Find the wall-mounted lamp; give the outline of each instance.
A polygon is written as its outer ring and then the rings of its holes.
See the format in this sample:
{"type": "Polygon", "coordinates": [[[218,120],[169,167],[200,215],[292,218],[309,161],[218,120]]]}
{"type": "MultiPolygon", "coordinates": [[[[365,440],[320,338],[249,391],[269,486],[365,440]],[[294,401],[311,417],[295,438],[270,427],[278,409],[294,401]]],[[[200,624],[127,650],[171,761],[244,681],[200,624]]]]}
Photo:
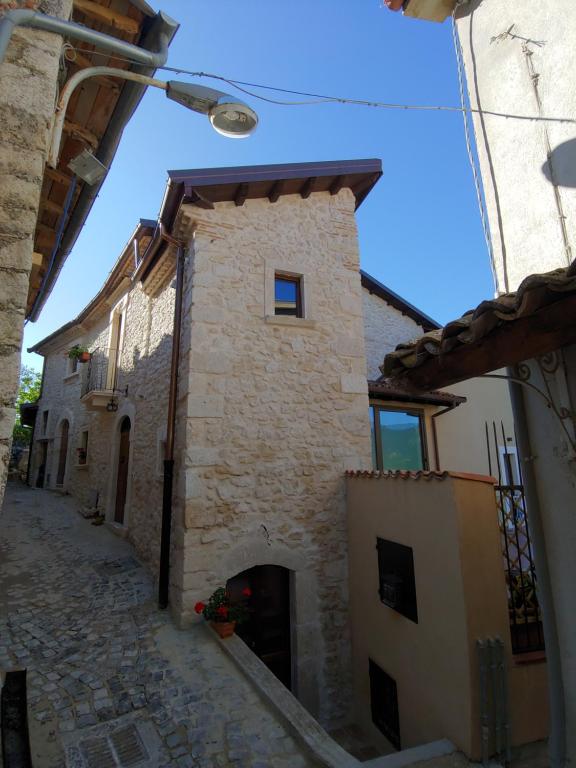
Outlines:
{"type": "Polygon", "coordinates": [[[116,412],[118,409],[118,404],[116,400],[112,397],[107,404],[106,407],[107,412],[111,412],[109,413],[116,412]]]}

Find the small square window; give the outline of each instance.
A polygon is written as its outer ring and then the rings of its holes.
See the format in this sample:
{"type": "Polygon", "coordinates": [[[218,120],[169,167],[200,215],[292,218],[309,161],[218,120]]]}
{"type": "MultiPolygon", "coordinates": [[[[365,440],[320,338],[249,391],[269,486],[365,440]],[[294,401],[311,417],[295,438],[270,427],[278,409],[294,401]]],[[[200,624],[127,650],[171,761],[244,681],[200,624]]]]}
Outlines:
{"type": "Polygon", "coordinates": [[[382,603],[393,609],[412,621],[418,623],[415,577],[413,551],[410,547],[377,537],[379,589],[379,595],[382,603]]]}
{"type": "Polygon", "coordinates": [[[275,315],[299,317],[303,317],[302,304],[301,278],[275,274],[275,315]]]}
{"type": "Polygon", "coordinates": [[[80,434],[80,445],[77,449],[78,459],[78,465],[86,465],[88,462],[88,430],[84,429],[80,434]]]}

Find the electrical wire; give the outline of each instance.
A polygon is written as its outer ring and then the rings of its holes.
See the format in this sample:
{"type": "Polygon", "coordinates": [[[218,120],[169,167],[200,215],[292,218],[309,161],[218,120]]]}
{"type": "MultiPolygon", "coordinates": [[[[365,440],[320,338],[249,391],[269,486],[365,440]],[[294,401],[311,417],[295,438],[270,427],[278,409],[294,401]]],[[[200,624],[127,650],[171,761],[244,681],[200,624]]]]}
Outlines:
{"type": "MultiPolygon", "coordinates": [[[[576,118],[560,118],[535,115],[521,115],[488,110],[482,110],[463,105],[459,106],[449,105],[424,105],[392,103],[375,100],[366,100],[306,92],[274,86],[233,79],[220,75],[176,67],[162,66],[158,70],[202,78],[206,78],[221,81],[246,94],[261,101],[281,106],[305,106],[332,103],[336,104],[396,110],[415,111],[433,111],[477,113],[501,118],[540,122],[552,122],[576,124],[576,118]],[[254,88],[298,96],[309,97],[305,100],[284,100],[267,97],[250,90],[254,88]]],[[[138,63],[131,59],[115,55],[111,57],[107,54],[78,47],[73,49],[81,53],[106,57],[127,63],[138,63]]]]}
{"type": "Polygon", "coordinates": [[[462,51],[457,33],[455,16],[458,4],[452,14],[452,33],[457,69],[460,100],[462,108],[465,141],[468,158],[471,166],[477,200],[479,209],[482,228],[488,252],[495,292],[498,288],[498,284],[493,245],[487,217],[480,179],[475,157],[472,148],[472,144],[468,119],[468,112],[465,108],[465,93],[463,69],[462,51]]]}

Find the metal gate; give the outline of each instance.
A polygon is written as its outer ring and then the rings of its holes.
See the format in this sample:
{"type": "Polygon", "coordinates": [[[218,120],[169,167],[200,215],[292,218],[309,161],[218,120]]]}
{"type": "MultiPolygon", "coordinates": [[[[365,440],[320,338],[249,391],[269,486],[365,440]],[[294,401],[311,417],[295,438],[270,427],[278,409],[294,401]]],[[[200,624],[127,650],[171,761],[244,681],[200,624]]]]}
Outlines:
{"type": "Polygon", "coordinates": [[[490,425],[486,422],[486,441],[490,475],[495,474],[498,480],[495,490],[498,508],[508,599],[508,607],[513,654],[544,650],[544,643],[541,615],[536,592],[536,574],[527,516],[521,469],[513,438],[506,435],[502,421],[498,429],[494,422],[490,425]]]}

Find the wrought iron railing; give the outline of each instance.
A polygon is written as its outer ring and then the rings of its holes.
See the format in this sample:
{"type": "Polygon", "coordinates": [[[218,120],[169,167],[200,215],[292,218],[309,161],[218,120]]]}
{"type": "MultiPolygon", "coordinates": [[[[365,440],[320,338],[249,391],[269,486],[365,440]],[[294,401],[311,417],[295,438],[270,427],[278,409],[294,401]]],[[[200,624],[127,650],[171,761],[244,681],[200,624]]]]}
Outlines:
{"type": "Polygon", "coordinates": [[[115,390],[117,386],[118,375],[117,352],[116,348],[98,348],[92,351],[90,361],[85,365],[86,371],[82,379],[81,397],[91,392],[101,390],[115,390]]]}
{"type": "Polygon", "coordinates": [[[492,432],[498,483],[495,487],[498,508],[507,593],[512,649],[514,654],[544,650],[544,642],[541,612],[537,597],[537,579],[529,528],[521,469],[513,442],[505,433],[503,425],[500,425],[501,438],[499,442],[495,423],[490,431],[487,423],[486,432],[490,472],[492,474],[492,463],[489,432],[492,432]]]}

